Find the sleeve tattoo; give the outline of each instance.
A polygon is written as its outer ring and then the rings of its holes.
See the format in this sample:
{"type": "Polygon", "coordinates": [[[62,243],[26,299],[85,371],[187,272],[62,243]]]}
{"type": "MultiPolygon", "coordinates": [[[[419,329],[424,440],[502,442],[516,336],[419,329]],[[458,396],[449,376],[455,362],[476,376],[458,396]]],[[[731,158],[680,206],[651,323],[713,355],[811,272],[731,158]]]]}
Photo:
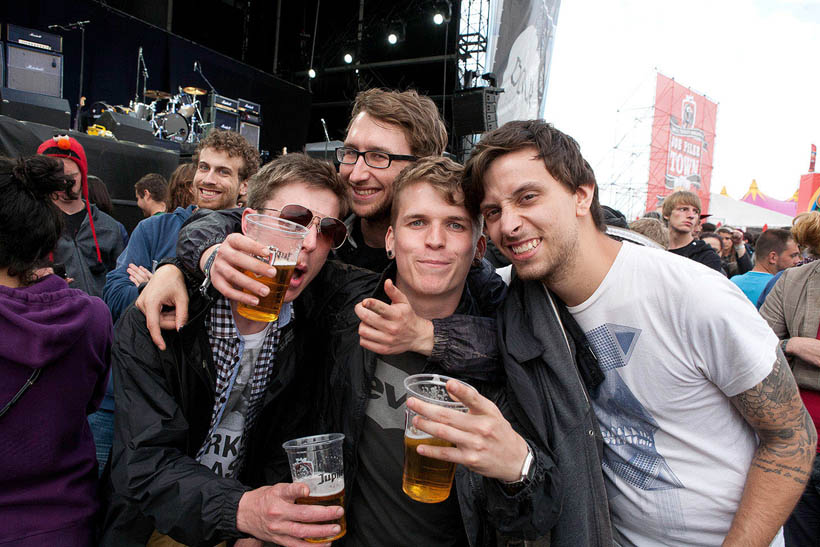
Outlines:
{"type": "Polygon", "coordinates": [[[777,356],[772,372],[760,383],[754,387],[731,398],[731,402],[760,437],[760,445],[752,464],[765,472],[781,476],[805,485],[809,477],[811,462],[816,446],[816,435],[812,421],[803,404],[786,358],[778,347],[777,356]]]}

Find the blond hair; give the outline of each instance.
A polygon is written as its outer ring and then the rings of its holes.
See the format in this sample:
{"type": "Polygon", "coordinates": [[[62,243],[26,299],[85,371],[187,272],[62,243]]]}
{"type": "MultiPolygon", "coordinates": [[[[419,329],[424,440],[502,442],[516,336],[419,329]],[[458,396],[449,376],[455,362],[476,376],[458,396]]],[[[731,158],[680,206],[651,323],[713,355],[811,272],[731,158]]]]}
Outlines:
{"type": "Polygon", "coordinates": [[[682,205],[688,205],[696,208],[699,215],[702,210],[701,199],[694,193],[689,191],[681,190],[671,194],[664,199],[662,207],[662,216],[666,219],[668,219],[676,208],[682,205]]]}
{"type": "Polygon", "coordinates": [[[362,111],[379,120],[399,126],[402,130],[414,155],[421,157],[428,156],[440,156],[447,146],[448,138],[444,123],[435,104],[430,98],[418,94],[415,90],[399,91],[375,88],[357,94],[347,130],[348,134],[354,121],[362,111]]]}
{"type": "Polygon", "coordinates": [[[793,219],[791,233],[798,245],[808,248],[811,253],[815,256],[820,256],[820,212],[816,211],[812,211],[799,214],[793,219]]]}
{"type": "Polygon", "coordinates": [[[629,229],[646,236],[661,245],[664,249],[668,248],[669,242],[669,233],[668,229],[661,220],[653,218],[645,217],[629,223],[629,229]]]}

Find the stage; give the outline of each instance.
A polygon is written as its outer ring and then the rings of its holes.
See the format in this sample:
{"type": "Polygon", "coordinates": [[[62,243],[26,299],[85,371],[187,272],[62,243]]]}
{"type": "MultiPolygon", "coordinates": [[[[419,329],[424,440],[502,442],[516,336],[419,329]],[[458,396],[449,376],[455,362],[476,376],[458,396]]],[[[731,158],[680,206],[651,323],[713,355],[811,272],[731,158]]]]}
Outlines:
{"type": "Polygon", "coordinates": [[[161,147],[138,144],[66,130],[31,122],[18,121],[9,117],[0,115],[0,154],[11,157],[16,157],[35,154],[40,143],[57,134],[68,134],[78,140],[84,147],[88,160],[89,174],[97,176],[104,182],[108,189],[115,207],[115,218],[124,224],[130,233],[143,216],[136,204],[134,185],[139,178],[148,173],[159,173],[168,178],[180,162],[180,152],[161,147]]]}

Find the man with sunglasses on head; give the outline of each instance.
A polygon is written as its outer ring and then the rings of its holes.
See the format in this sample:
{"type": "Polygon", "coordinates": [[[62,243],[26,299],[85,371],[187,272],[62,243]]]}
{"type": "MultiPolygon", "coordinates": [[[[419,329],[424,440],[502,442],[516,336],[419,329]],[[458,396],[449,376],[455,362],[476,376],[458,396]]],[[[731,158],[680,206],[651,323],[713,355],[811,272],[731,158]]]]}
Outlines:
{"type": "MultiPolygon", "coordinates": [[[[331,165],[300,154],[290,154],[265,165],[249,182],[247,215],[258,212],[287,218],[309,228],[278,319],[271,323],[252,321],[236,314],[236,302],[205,286],[192,292],[189,319],[178,329],[165,330],[160,333],[161,349],[152,344],[145,317],[135,306],[128,309],[119,321],[113,353],[116,409],[111,471],[106,490],[109,501],[101,545],[201,545],[251,536],[288,547],[310,545],[300,538],[331,537],[339,531],[337,524],[325,524],[342,516],[343,508],[296,505],[295,499],[309,495],[307,485],[290,483],[287,465],[278,460],[277,474],[264,474],[273,441],[279,443],[300,433],[305,422],[312,420],[310,401],[292,399],[308,391],[312,371],[304,345],[312,338],[302,331],[312,328],[311,310],[318,309],[308,298],[297,298],[321,269],[332,247],[338,247],[346,237],[345,225],[337,218],[347,210],[346,190],[331,165]],[[266,478],[278,477],[275,485],[266,478]],[[273,484],[253,489],[251,485],[273,484]]],[[[172,271],[181,277],[179,270],[165,265],[157,273],[172,271]]]]}

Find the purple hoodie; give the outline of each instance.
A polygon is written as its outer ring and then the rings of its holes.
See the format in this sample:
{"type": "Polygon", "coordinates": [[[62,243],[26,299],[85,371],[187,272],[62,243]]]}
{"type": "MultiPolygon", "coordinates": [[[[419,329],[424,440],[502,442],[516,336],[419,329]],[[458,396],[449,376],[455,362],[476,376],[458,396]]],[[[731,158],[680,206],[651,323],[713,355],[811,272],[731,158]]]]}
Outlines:
{"type": "Polygon", "coordinates": [[[0,545],[28,546],[33,545],[90,545],[93,538],[94,517],[97,510],[97,465],[93,440],[86,416],[97,409],[103,396],[110,363],[112,328],[110,314],[102,300],[75,289],[69,289],[65,281],[53,274],[30,286],[13,289],[0,285],[0,408],[6,405],[24,384],[34,370],[41,369],[40,377],[0,419],[0,545]]]}

